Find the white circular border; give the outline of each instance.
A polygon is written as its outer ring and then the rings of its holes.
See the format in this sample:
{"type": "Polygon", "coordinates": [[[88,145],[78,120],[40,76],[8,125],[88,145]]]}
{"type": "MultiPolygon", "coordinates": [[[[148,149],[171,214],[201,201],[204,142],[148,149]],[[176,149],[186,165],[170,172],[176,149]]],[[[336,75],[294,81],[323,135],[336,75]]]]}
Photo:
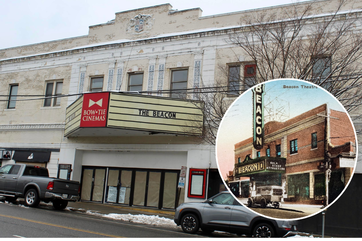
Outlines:
{"type": "Polygon", "coordinates": [[[280,79],[276,79],[265,81],[267,82],[260,83],[250,88],[243,93],[239,96],[231,103],[221,121],[218,129],[216,138],[215,147],[215,155],[219,174],[222,180],[224,185],[232,196],[242,205],[249,210],[253,212],[258,215],[262,216],[266,218],[271,219],[283,221],[296,221],[305,219],[316,215],[326,210],[338,200],[342,195],[348,187],[355,173],[358,160],[358,141],[355,128],[349,114],[339,100],[326,90],[318,85],[314,84],[314,83],[303,80],[290,78],[282,78],[280,79]],[[352,173],[348,182],[345,186],[342,192],[337,196],[333,202],[319,211],[304,217],[287,219],[283,219],[267,216],[253,210],[248,207],[238,200],[236,196],[231,192],[227,184],[226,184],[222,174],[220,170],[218,158],[218,153],[217,149],[219,132],[223,122],[225,118],[227,118],[228,113],[233,105],[234,105],[236,101],[243,97],[245,93],[254,89],[258,86],[263,84],[265,85],[271,82],[282,81],[286,81],[290,80],[291,81],[301,82],[307,84],[312,85],[324,91],[338,103],[343,109],[347,115],[354,132],[355,138],[356,151],[355,164],[353,169],[353,173],[352,173]]]}

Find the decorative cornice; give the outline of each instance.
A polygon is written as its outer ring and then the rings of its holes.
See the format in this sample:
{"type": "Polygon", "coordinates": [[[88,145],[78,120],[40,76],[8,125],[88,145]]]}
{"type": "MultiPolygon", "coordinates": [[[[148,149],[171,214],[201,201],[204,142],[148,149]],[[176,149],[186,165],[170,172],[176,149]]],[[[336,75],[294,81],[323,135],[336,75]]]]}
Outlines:
{"type": "Polygon", "coordinates": [[[64,130],[65,126],[65,124],[16,124],[14,125],[0,125],[0,130],[30,130],[47,129],[60,129],[64,130]]]}

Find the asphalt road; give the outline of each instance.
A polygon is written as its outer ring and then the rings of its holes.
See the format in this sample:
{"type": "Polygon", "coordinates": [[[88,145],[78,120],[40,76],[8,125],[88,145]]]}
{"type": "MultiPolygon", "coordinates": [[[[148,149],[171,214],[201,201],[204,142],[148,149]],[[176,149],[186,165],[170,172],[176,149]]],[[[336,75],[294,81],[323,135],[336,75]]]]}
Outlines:
{"type": "Polygon", "coordinates": [[[91,217],[87,215],[69,211],[58,211],[51,208],[30,208],[20,205],[16,205],[0,202],[0,237],[7,238],[21,237],[32,238],[44,237],[53,238],[70,238],[79,237],[86,238],[90,237],[95,238],[116,237],[136,237],[140,238],[145,237],[186,237],[190,238],[203,237],[198,235],[189,235],[177,229],[172,229],[153,227],[149,225],[137,224],[100,218],[91,217]]]}

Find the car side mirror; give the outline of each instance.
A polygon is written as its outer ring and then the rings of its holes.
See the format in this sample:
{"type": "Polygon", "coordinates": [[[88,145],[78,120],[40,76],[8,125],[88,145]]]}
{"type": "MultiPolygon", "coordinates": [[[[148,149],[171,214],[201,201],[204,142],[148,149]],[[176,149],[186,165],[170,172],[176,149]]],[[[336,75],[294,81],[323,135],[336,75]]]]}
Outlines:
{"type": "Polygon", "coordinates": [[[212,199],[208,199],[206,202],[211,205],[212,203],[213,205],[213,200],[212,199]]]}

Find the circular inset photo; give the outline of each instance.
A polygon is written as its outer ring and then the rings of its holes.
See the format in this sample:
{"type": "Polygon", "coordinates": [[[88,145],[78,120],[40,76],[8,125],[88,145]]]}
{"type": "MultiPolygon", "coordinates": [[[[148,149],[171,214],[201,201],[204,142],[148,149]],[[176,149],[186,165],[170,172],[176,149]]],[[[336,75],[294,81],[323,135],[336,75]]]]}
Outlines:
{"type": "Polygon", "coordinates": [[[227,111],[220,124],[217,135],[216,146],[216,156],[220,174],[229,190],[239,202],[260,215],[275,219],[301,219],[317,214],[332,205],[343,193],[352,178],[356,166],[357,154],[357,140],[355,130],[348,113],[340,102],[323,88],[306,81],[291,79],[279,79],[265,82],[250,89],[236,99],[227,111]]]}

